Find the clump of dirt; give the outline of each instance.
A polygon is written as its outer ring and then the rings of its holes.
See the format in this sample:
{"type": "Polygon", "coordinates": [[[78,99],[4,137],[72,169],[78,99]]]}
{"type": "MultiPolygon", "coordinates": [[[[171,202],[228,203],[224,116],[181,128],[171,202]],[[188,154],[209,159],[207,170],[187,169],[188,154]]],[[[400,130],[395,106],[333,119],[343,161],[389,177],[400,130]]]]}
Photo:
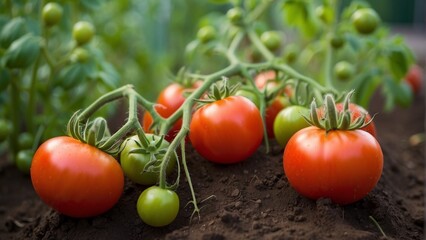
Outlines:
{"type": "Polygon", "coordinates": [[[289,184],[282,169],[282,150],[272,141],[272,152],[265,155],[265,148],[261,147],[253,156],[241,163],[228,166],[213,164],[200,157],[192,148],[187,148],[188,163],[198,200],[206,199],[201,205],[201,213],[190,220],[193,209],[191,204],[184,205],[192,199],[184,178],[178,191],[182,205],[177,220],[165,228],[155,228],[145,225],[139,218],[136,211],[136,200],[145,187],[127,181],[123,195],[115,207],[103,215],[91,218],[77,219],[64,216],[52,210],[41,202],[32,189],[30,177],[20,174],[4,157],[0,163],[0,239],[167,239],[208,239],[212,240],[231,239],[405,239],[424,239],[424,168],[425,150],[424,145],[411,146],[408,139],[412,135],[424,131],[425,115],[424,95],[417,97],[413,106],[407,109],[397,109],[391,113],[381,113],[381,102],[372,106],[370,112],[374,113],[378,112],[375,121],[385,160],[383,174],[376,188],[362,200],[346,206],[339,206],[326,199],[312,200],[301,197],[289,184]]]}

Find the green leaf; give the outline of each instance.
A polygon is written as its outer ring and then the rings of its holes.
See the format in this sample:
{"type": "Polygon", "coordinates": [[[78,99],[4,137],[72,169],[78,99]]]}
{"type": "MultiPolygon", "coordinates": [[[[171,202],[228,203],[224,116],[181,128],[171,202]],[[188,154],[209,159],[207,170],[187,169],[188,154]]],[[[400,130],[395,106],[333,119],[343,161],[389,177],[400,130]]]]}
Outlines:
{"type": "Polygon", "coordinates": [[[318,21],[314,16],[313,6],[305,1],[297,0],[289,0],[284,3],[282,8],[283,12],[283,17],[285,22],[290,26],[295,27],[300,30],[305,37],[312,37],[319,30],[318,21]]]}
{"type": "Polygon", "coordinates": [[[33,34],[29,33],[21,37],[12,43],[5,53],[2,62],[6,67],[11,68],[25,68],[31,65],[37,58],[40,52],[40,38],[32,35],[33,34]]]}
{"type": "Polygon", "coordinates": [[[12,43],[13,42],[22,36],[27,32],[27,28],[25,22],[25,21],[22,17],[18,17],[10,20],[2,29],[0,33],[0,45],[4,48],[8,48],[12,43]]]}
{"type": "Polygon", "coordinates": [[[400,46],[395,46],[394,48],[390,49],[389,54],[388,61],[390,70],[394,77],[394,78],[399,80],[404,78],[404,77],[408,71],[409,67],[409,60],[405,53],[404,48],[400,46]]]}
{"type": "Polygon", "coordinates": [[[105,61],[102,61],[98,64],[100,65],[100,69],[98,71],[98,78],[102,83],[108,87],[108,88],[113,89],[118,87],[120,82],[120,76],[119,74],[113,66],[113,65],[105,61]]]}
{"type": "Polygon", "coordinates": [[[65,88],[69,88],[77,86],[88,77],[88,73],[87,69],[84,64],[76,63],[76,64],[65,66],[67,67],[63,68],[59,75],[59,80],[58,84],[65,88]]]}

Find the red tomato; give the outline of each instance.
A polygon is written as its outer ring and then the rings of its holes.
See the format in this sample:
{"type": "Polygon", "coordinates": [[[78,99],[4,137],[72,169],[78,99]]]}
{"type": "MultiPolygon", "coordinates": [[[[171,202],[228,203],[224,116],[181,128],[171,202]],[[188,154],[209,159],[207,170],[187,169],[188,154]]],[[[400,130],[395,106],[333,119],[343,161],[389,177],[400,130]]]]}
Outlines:
{"type": "Polygon", "coordinates": [[[422,69],[417,65],[413,65],[409,70],[405,78],[406,81],[410,86],[414,94],[418,94],[420,92],[422,85],[422,69]]]}
{"type": "Polygon", "coordinates": [[[334,202],[338,204],[349,204],[359,200],[365,196],[374,188],[381,176],[383,167],[383,155],[379,143],[372,135],[360,130],[345,131],[341,130],[333,130],[326,133],[325,130],[313,126],[302,129],[292,136],[286,146],[283,157],[283,165],[285,174],[290,184],[302,195],[312,199],[329,198],[334,202]]]}
{"type": "Polygon", "coordinates": [[[259,111],[255,104],[246,98],[241,96],[231,96],[203,106],[194,113],[190,126],[190,139],[192,144],[197,151],[201,155],[212,162],[226,164],[236,163],[244,160],[254,153],[262,142],[263,134],[263,128],[261,116],[259,111]]]}
{"type": "MultiPolygon", "coordinates": [[[[364,122],[367,122],[371,120],[371,117],[366,110],[362,107],[356,104],[352,103],[349,104],[349,109],[352,113],[352,119],[350,120],[354,121],[358,118],[362,116],[363,114],[367,114],[364,122]]],[[[369,133],[377,139],[377,135],[375,125],[373,121],[370,124],[360,129],[369,133]]],[[[342,112],[343,110],[343,104],[341,103],[336,103],[336,108],[338,112],[342,112]]],[[[324,116],[324,108],[320,108],[319,114],[320,116],[324,116]]]]}
{"type": "Polygon", "coordinates": [[[265,118],[266,128],[268,136],[268,138],[274,138],[275,136],[274,130],[273,128],[274,122],[279,112],[286,107],[286,103],[284,97],[276,97],[270,104],[266,109],[265,112],[265,118]]]}
{"type": "MultiPolygon", "coordinates": [[[[194,83],[193,88],[189,89],[178,83],[173,83],[169,85],[164,89],[160,93],[157,99],[158,105],[155,106],[155,110],[157,111],[159,115],[165,118],[170,116],[179,109],[186,99],[184,95],[185,91],[192,90],[200,86],[202,84],[201,80],[194,83]]],[[[180,129],[182,125],[182,119],[178,119],[169,131],[165,138],[167,141],[171,142],[176,136],[180,129]]],[[[153,122],[152,116],[147,112],[145,112],[142,124],[144,131],[151,133],[150,127],[153,122]]]]}
{"type": "Polygon", "coordinates": [[[42,144],[35,153],[30,170],[32,183],[36,192],[45,203],[59,212],[72,217],[89,217],[98,215],[105,212],[114,206],[118,201],[123,191],[124,183],[124,177],[123,172],[119,164],[113,157],[102,151],[90,145],[81,142],[73,138],[65,136],[50,139],[42,144]]]}

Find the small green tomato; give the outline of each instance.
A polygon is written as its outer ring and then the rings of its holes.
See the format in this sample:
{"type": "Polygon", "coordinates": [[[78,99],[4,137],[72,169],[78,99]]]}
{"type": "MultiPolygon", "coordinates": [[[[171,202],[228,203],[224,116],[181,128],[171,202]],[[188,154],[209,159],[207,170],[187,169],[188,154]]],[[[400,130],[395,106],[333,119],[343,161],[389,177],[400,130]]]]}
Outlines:
{"type": "Polygon", "coordinates": [[[309,116],[309,109],[305,108],[305,107],[293,105],[285,108],[279,112],[274,121],[273,129],[274,131],[275,137],[278,143],[283,147],[286,145],[289,140],[295,133],[301,129],[309,126],[309,123],[305,120],[303,116],[309,116]]]}
{"type": "Polygon", "coordinates": [[[380,19],[377,13],[377,12],[370,8],[361,8],[363,9],[359,9],[353,13],[351,20],[353,25],[357,31],[358,32],[362,34],[370,34],[376,30],[379,25],[380,21],[380,19]]]}
{"type": "Polygon", "coordinates": [[[62,6],[57,3],[53,2],[50,2],[45,5],[42,10],[42,19],[44,23],[47,27],[50,27],[55,25],[59,23],[62,17],[63,13],[63,11],[62,6]]]}
{"type": "Polygon", "coordinates": [[[84,21],[79,21],[81,22],[77,22],[73,27],[73,29],[72,33],[73,37],[77,43],[79,45],[83,45],[91,41],[95,33],[95,28],[92,23],[84,21]]]}
{"type": "Polygon", "coordinates": [[[353,65],[352,64],[345,61],[340,61],[335,65],[334,70],[336,77],[340,80],[347,80],[351,78],[355,73],[355,70],[353,65]]]}
{"type": "Polygon", "coordinates": [[[272,51],[274,51],[278,49],[281,45],[281,41],[284,39],[280,36],[280,33],[276,31],[265,31],[267,32],[263,32],[260,37],[261,42],[265,45],[265,47],[272,51]]]}
{"type": "Polygon", "coordinates": [[[151,186],[143,191],[139,197],[137,203],[137,211],[139,215],[143,222],[151,226],[156,227],[160,227],[168,225],[174,221],[179,211],[179,198],[175,191],[161,188],[157,186],[151,186]]]}
{"type": "Polygon", "coordinates": [[[208,25],[208,26],[201,27],[197,33],[197,37],[200,41],[201,43],[205,43],[209,42],[215,38],[216,36],[216,29],[212,26],[208,25]]]}

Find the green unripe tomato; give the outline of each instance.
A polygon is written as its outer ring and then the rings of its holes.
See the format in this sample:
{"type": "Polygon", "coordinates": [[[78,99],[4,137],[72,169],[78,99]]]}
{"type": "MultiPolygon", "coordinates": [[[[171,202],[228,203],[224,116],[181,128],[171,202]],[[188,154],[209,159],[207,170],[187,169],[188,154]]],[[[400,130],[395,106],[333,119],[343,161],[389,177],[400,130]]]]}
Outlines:
{"type": "Polygon", "coordinates": [[[261,42],[265,45],[265,47],[272,51],[276,50],[280,47],[282,39],[282,38],[278,32],[276,31],[265,31],[267,32],[263,32],[260,37],[261,42]]]}
{"type": "Polygon", "coordinates": [[[26,149],[28,150],[23,150],[19,151],[16,157],[16,161],[15,163],[18,169],[22,172],[26,174],[29,174],[33,156],[33,152],[34,151],[26,149]]]}
{"type": "Polygon", "coordinates": [[[244,12],[242,11],[244,10],[238,7],[236,7],[229,9],[227,12],[227,17],[231,23],[237,25],[241,24],[244,12]]]}
{"type": "Polygon", "coordinates": [[[284,50],[284,59],[286,63],[290,63],[290,64],[295,62],[300,52],[300,50],[298,46],[296,44],[292,43],[292,44],[287,45],[284,50]]]}
{"type": "MultiPolygon", "coordinates": [[[[157,183],[159,179],[159,171],[152,171],[150,172],[144,171],[145,166],[150,162],[152,154],[155,154],[159,162],[154,166],[159,166],[165,153],[159,153],[169,147],[169,142],[163,139],[161,145],[159,149],[148,149],[149,153],[131,153],[131,151],[136,149],[141,148],[139,137],[135,134],[122,143],[122,150],[120,154],[120,163],[122,167],[124,174],[132,181],[138,184],[145,185],[152,185],[157,183]]],[[[176,164],[176,157],[177,156],[173,155],[170,160],[166,168],[166,173],[169,174],[173,171],[176,164]]],[[[152,134],[146,134],[147,139],[154,144],[160,139],[160,137],[152,134]]]]}
{"type": "Polygon", "coordinates": [[[32,134],[28,132],[24,132],[19,135],[18,140],[19,149],[24,150],[32,148],[34,143],[34,138],[32,134]]]}
{"type": "Polygon", "coordinates": [[[288,141],[295,133],[303,128],[310,126],[308,122],[304,118],[303,116],[309,116],[309,109],[305,108],[305,107],[293,105],[285,108],[279,112],[274,121],[273,129],[275,137],[278,143],[283,147],[287,144],[288,141]]]}
{"type": "Polygon", "coordinates": [[[80,47],[76,47],[78,48],[74,49],[70,58],[71,58],[71,61],[75,62],[79,62],[83,63],[87,61],[90,57],[90,56],[89,52],[85,49],[80,47]]]}
{"type": "Polygon", "coordinates": [[[216,37],[216,29],[212,26],[208,25],[199,29],[199,30],[197,33],[197,37],[200,41],[202,43],[206,43],[212,40],[216,37]]]}
{"type": "Polygon", "coordinates": [[[137,211],[139,215],[143,222],[151,226],[156,227],[160,227],[165,226],[173,222],[177,215],[179,211],[179,198],[175,191],[161,188],[157,186],[151,186],[143,191],[139,197],[137,203],[137,211]]]}
{"type": "Polygon", "coordinates": [[[338,35],[333,35],[335,36],[332,36],[330,40],[330,44],[334,49],[338,49],[342,47],[343,47],[344,43],[345,45],[345,40],[342,36],[338,35]]]}
{"type": "Polygon", "coordinates": [[[73,27],[72,34],[74,39],[77,43],[79,45],[83,45],[91,41],[95,33],[95,27],[91,23],[84,21],[79,21],[81,22],[77,22],[73,27]]]}
{"type": "Polygon", "coordinates": [[[340,80],[347,80],[351,78],[354,75],[355,71],[354,67],[352,64],[345,61],[341,61],[335,64],[334,70],[335,76],[340,80]]]}
{"type": "Polygon", "coordinates": [[[50,2],[45,5],[42,10],[42,19],[45,25],[49,27],[53,26],[59,23],[62,17],[63,11],[62,6],[57,3],[53,2],[50,2]]]}
{"type": "Polygon", "coordinates": [[[353,26],[354,26],[358,33],[365,34],[369,34],[375,31],[379,25],[380,21],[380,19],[377,13],[377,12],[370,8],[362,8],[354,12],[351,18],[353,26]]]}

